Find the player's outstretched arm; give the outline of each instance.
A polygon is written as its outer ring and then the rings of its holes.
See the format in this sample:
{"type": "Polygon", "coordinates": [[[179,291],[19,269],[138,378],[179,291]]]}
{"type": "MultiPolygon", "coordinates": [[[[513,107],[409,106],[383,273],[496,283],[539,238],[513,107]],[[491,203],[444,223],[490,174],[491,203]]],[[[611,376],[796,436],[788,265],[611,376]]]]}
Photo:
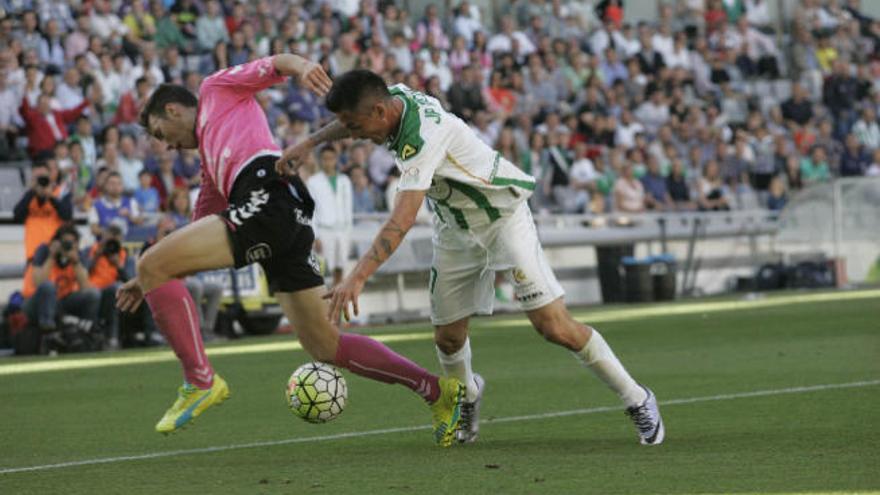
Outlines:
{"type": "Polygon", "coordinates": [[[390,217],[385,223],[375,238],[370,250],[361,258],[353,271],[338,285],[323,297],[331,300],[328,316],[331,321],[338,321],[340,314],[344,314],[346,320],[350,320],[349,303],[353,306],[353,315],[358,315],[359,311],[357,299],[365,283],[395,251],[415,222],[417,214],[425,198],[426,191],[401,191],[396,195],[395,204],[390,217]]]}
{"type": "Polygon", "coordinates": [[[274,57],[274,66],[278,73],[287,76],[295,77],[302,86],[320,96],[325,96],[332,86],[332,81],[323,69],[321,65],[310,60],[297,55],[289,54],[280,54],[274,57]]]}
{"type": "Polygon", "coordinates": [[[349,130],[338,120],[334,119],[333,121],[310,135],[304,140],[285,149],[276,163],[276,170],[281,176],[294,174],[298,168],[304,164],[308,155],[316,147],[324,143],[329,142],[351,136],[349,130]]]}

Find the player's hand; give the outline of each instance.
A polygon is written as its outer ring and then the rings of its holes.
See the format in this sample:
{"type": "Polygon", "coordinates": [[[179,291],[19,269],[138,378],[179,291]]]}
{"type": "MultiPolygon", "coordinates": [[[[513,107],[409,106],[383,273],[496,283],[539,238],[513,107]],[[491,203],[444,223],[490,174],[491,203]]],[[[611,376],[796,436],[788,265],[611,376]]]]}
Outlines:
{"type": "Polygon", "coordinates": [[[116,293],[116,305],[119,310],[123,312],[132,312],[136,311],[142,302],[143,298],[143,292],[136,278],[128,281],[120,286],[116,293]]]}
{"type": "Polygon", "coordinates": [[[313,148],[310,141],[307,139],[299,143],[286,148],[283,152],[281,157],[277,160],[275,168],[277,173],[282,176],[294,175],[297,171],[306,161],[313,148]]]}
{"type": "Polygon", "coordinates": [[[328,293],[323,296],[324,299],[330,299],[330,306],[328,314],[328,319],[334,323],[338,323],[341,314],[347,322],[352,320],[352,313],[355,317],[359,314],[358,301],[358,297],[362,290],[365,282],[350,275],[343,280],[340,284],[332,288],[328,293]],[[349,303],[353,309],[353,314],[349,309],[349,303]]]}
{"type": "Polygon", "coordinates": [[[299,84],[319,96],[323,97],[328,93],[332,85],[332,81],[320,64],[307,60],[300,69],[299,84]]]}

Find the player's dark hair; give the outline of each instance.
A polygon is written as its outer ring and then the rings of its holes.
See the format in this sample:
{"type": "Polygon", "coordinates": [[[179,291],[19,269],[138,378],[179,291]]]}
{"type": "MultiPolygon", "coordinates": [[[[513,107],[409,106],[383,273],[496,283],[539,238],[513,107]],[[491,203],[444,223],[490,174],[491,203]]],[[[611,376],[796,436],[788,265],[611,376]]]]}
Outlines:
{"type": "Polygon", "coordinates": [[[198,101],[195,95],[183,86],[171,84],[161,84],[152,94],[145,105],[139,117],[139,124],[147,130],[149,126],[149,116],[154,115],[165,118],[166,116],[165,106],[170,103],[178,103],[184,106],[193,108],[197,107],[198,101]]]}
{"type": "Polygon", "coordinates": [[[326,106],[331,112],[336,113],[343,111],[353,111],[359,106],[361,102],[370,98],[389,98],[390,94],[384,80],[378,75],[368,70],[353,70],[343,74],[336,79],[326,97],[326,106]]]}

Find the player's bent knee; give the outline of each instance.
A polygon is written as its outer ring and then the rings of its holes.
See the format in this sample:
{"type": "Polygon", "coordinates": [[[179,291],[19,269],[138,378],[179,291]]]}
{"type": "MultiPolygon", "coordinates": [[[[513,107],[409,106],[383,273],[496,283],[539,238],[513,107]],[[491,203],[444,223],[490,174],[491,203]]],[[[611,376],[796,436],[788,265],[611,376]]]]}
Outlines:
{"type": "Polygon", "coordinates": [[[332,325],[328,323],[325,325],[316,325],[309,328],[297,329],[300,342],[304,348],[314,360],[330,364],[335,363],[339,341],[339,331],[332,325]]]}
{"type": "Polygon", "coordinates": [[[443,353],[449,355],[453,354],[462,348],[467,338],[467,331],[455,331],[439,328],[435,330],[435,344],[443,353]]]}
{"type": "Polygon", "coordinates": [[[139,258],[136,265],[136,274],[144,291],[148,291],[164,283],[166,277],[163,273],[158,259],[148,251],[139,258]]]}

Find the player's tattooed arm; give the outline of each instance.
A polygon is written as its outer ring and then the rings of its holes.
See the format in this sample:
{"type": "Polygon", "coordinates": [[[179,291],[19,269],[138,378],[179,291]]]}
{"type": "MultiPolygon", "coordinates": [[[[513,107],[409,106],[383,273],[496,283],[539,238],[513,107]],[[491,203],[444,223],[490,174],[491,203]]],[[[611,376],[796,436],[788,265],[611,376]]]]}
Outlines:
{"type": "Polygon", "coordinates": [[[346,126],[341,123],[338,119],[334,119],[334,120],[309,136],[307,140],[312,147],[316,147],[324,143],[350,137],[350,132],[346,126]]]}
{"type": "Polygon", "coordinates": [[[388,220],[374,242],[371,248],[367,254],[377,265],[380,265],[390,257],[402,241],[409,229],[403,227],[392,218],[388,220]]]}
{"type": "Polygon", "coordinates": [[[335,323],[341,316],[350,321],[351,317],[350,306],[355,316],[359,314],[358,298],[367,280],[396,250],[407,233],[415,222],[416,216],[424,200],[426,191],[401,191],[397,195],[391,217],[386,222],[375,239],[371,248],[359,261],[353,272],[338,285],[332,288],[323,298],[330,300],[328,318],[335,323]]]}
{"type": "Polygon", "coordinates": [[[415,222],[417,214],[424,200],[426,191],[401,191],[397,195],[391,216],[385,223],[375,238],[372,246],[359,262],[352,275],[365,281],[386,261],[391,257],[415,222]]]}
{"type": "Polygon", "coordinates": [[[312,134],[306,139],[285,149],[276,163],[276,169],[279,174],[284,175],[294,174],[299,167],[303,165],[313,149],[321,144],[351,136],[350,133],[346,127],[335,118],[333,121],[312,134]]]}

